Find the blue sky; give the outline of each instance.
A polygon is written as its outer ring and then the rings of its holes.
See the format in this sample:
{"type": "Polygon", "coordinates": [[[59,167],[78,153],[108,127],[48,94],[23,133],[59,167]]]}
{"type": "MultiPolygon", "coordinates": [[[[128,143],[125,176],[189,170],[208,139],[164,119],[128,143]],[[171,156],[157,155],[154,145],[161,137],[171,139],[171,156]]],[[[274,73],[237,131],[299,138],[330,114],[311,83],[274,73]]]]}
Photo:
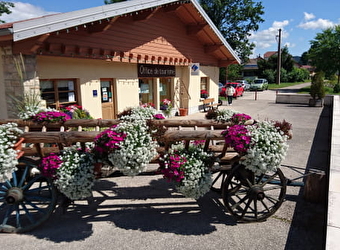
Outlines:
{"type": "MultiPolygon", "coordinates": [[[[253,56],[258,55],[262,55],[268,51],[276,51],[278,47],[277,39],[278,29],[282,29],[282,46],[288,46],[289,52],[294,56],[301,56],[301,54],[309,49],[310,45],[310,40],[314,39],[317,33],[322,32],[323,29],[340,24],[340,16],[338,12],[340,8],[340,1],[336,0],[280,0],[263,0],[262,3],[265,13],[263,16],[264,22],[260,24],[259,30],[250,36],[250,40],[256,44],[256,48],[253,52],[253,56]]],[[[66,12],[104,5],[104,0],[59,0],[55,1],[51,0],[28,0],[26,1],[13,1],[16,7],[12,11],[13,13],[9,15],[2,15],[0,19],[9,22],[31,18],[59,12],[66,12]]]]}

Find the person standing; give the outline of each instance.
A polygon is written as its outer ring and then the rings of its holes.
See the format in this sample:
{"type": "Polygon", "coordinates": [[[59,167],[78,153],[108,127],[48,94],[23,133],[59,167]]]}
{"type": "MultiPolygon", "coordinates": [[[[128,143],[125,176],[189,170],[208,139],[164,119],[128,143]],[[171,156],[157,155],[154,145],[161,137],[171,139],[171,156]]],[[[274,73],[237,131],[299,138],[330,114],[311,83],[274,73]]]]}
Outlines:
{"type": "Polygon", "coordinates": [[[228,105],[232,105],[233,97],[235,92],[235,88],[230,84],[228,84],[227,87],[226,91],[226,95],[228,100],[228,105]]]}

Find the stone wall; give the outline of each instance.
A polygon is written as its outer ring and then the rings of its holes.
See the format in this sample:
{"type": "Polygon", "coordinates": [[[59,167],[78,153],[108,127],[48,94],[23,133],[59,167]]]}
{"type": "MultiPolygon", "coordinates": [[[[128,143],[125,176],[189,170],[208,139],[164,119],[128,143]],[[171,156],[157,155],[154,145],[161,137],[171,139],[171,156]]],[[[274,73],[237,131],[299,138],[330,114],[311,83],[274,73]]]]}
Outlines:
{"type": "Polygon", "coordinates": [[[5,87],[5,91],[6,101],[8,113],[8,118],[16,118],[17,111],[14,104],[13,98],[18,99],[22,99],[25,94],[41,92],[40,91],[39,79],[36,75],[36,57],[32,55],[12,55],[12,52],[10,48],[3,48],[4,53],[2,57],[3,63],[3,83],[5,87]]]}

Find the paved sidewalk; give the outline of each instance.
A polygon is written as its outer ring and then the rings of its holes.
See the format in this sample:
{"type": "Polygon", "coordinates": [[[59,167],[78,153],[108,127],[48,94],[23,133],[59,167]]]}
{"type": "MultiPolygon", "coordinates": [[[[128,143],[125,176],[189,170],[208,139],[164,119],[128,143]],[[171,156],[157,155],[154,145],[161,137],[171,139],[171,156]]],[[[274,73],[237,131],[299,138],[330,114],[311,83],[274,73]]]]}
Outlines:
{"type": "MultiPolygon", "coordinates": [[[[281,250],[319,250],[324,249],[325,205],[310,203],[303,200],[301,187],[288,187],[286,200],[278,211],[265,222],[255,223],[238,223],[224,210],[220,195],[212,192],[197,201],[185,198],[174,191],[174,187],[158,175],[143,174],[136,177],[112,176],[100,179],[96,184],[94,195],[96,211],[90,209],[85,202],[77,201],[64,215],[58,211],[44,224],[29,234],[21,235],[0,234],[2,249],[11,250],[32,249],[36,250],[55,249],[87,249],[162,250],[166,249],[179,250],[193,249],[200,250],[266,250],[270,249],[281,250]]],[[[250,115],[257,119],[285,119],[293,124],[293,138],[289,143],[290,147],[282,169],[287,178],[299,177],[309,168],[325,169],[328,165],[329,150],[328,143],[329,110],[325,108],[312,108],[301,105],[275,104],[275,91],[258,92],[257,100],[254,100],[254,92],[248,92],[233,102],[233,106],[224,106],[220,108],[230,108],[250,115]]],[[[205,113],[199,113],[175,119],[191,119],[204,118],[205,113]]]]}

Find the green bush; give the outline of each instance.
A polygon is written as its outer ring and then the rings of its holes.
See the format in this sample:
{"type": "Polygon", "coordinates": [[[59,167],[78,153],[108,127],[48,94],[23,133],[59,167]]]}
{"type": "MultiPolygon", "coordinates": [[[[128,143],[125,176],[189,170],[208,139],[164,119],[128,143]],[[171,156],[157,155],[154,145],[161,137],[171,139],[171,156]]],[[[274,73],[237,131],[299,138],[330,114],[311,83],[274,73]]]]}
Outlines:
{"type": "Polygon", "coordinates": [[[263,77],[270,83],[275,83],[276,76],[275,75],[275,71],[274,71],[270,69],[267,69],[263,71],[263,77]]]}
{"type": "Polygon", "coordinates": [[[288,81],[291,82],[303,82],[309,78],[309,72],[308,70],[294,67],[292,71],[288,73],[288,81]]]}
{"type": "Polygon", "coordinates": [[[335,93],[339,93],[340,91],[340,84],[337,83],[337,85],[336,83],[333,89],[334,94],[335,93]]]}
{"type": "Polygon", "coordinates": [[[311,95],[313,99],[321,99],[325,97],[324,77],[324,74],[321,72],[319,72],[315,74],[312,79],[312,82],[310,90],[310,95],[311,95]]]}

